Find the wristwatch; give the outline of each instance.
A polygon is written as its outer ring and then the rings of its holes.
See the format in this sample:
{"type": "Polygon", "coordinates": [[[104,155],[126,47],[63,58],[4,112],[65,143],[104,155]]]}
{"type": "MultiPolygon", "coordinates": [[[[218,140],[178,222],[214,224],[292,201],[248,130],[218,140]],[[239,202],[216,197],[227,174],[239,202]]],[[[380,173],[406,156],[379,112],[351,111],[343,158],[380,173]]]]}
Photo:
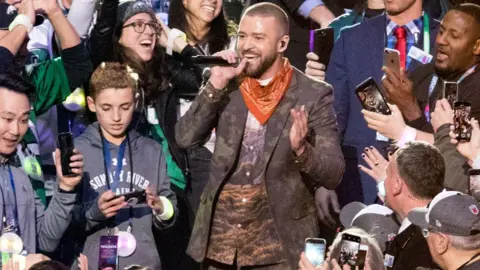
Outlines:
{"type": "Polygon", "coordinates": [[[16,26],[21,25],[25,26],[27,28],[27,32],[30,33],[33,28],[33,25],[31,21],[26,15],[22,14],[18,14],[13,21],[9,26],[9,31],[13,31],[13,30],[16,26]]]}

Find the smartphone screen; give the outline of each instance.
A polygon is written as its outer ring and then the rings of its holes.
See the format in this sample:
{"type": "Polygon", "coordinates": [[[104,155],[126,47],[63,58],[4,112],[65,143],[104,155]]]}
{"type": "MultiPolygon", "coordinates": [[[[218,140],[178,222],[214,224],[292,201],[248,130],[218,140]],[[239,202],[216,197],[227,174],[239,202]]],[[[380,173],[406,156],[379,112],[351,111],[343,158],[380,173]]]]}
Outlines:
{"type": "Polygon", "coordinates": [[[358,97],[364,109],[370,111],[387,115],[392,114],[385,100],[373,78],[369,78],[359,85],[356,90],[357,97],[358,97]]]}
{"type": "Polygon", "coordinates": [[[453,108],[454,104],[457,100],[458,90],[458,83],[456,82],[444,82],[444,85],[443,98],[447,99],[447,100],[452,108],[453,108]]]}
{"type": "Polygon", "coordinates": [[[480,201],[480,170],[476,169],[470,169],[468,173],[469,175],[469,185],[468,194],[473,197],[478,201],[480,201]]]}
{"type": "Polygon", "coordinates": [[[470,122],[471,116],[471,105],[467,102],[454,102],[454,132],[458,141],[470,141],[472,129],[470,122]]]}
{"type": "Polygon", "coordinates": [[[361,238],[359,237],[348,234],[343,234],[342,239],[342,241],[340,245],[340,254],[338,262],[342,265],[346,265],[355,266],[356,264],[357,259],[360,245],[361,238]]]}
{"type": "Polygon", "coordinates": [[[384,54],[383,65],[391,70],[397,74],[400,75],[400,54],[398,50],[391,49],[387,48],[384,49],[384,54]]]}
{"type": "Polygon", "coordinates": [[[98,270],[117,270],[118,258],[117,252],[118,242],[118,236],[101,236],[100,239],[99,262],[98,266],[98,270]]]}
{"type": "Polygon", "coordinates": [[[305,254],[307,258],[314,266],[318,266],[323,264],[325,256],[326,241],[324,239],[318,238],[307,238],[305,242],[305,254]]]}

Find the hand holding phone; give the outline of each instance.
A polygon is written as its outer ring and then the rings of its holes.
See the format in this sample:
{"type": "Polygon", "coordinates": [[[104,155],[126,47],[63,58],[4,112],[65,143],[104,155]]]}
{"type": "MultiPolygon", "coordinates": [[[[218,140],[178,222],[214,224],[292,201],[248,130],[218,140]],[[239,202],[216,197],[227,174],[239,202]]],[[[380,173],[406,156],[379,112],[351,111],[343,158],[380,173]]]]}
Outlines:
{"type": "Polygon", "coordinates": [[[454,103],[457,101],[458,97],[458,83],[456,82],[444,82],[443,94],[443,98],[447,99],[447,100],[452,108],[454,107],[454,103]]]}
{"type": "Polygon", "coordinates": [[[314,44],[314,52],[319,58],[319,62],[323,64],[324,64],[326,68],[328,65],[333,48],[334,44],[334,32],[333,28],[321,28],[323,29],[318,29],[314,31],[314,37],[315,35],[314,44]]]}
{"type": "Polygon", "coordinates": [[[401,73],[400,58],[400,53],[398,50],[386,48],[384,49],[383,64],[383,65],[389,69],[400,77],[401,73]]]}
{"type": "Polygon", "coordinates": [[[115,194],[110,190],[109,190],[100,195],[100,196],[97,203],[99,209],[106,218],[110,218],[116,215],[119,210],[127,206],[127,204],[124,197],[122,196],[115,196],[115,194]]]}
{"type": "Polygon", "coordinates": [[[117,195],[111,198],[110,201],[112,201],[118,199],[122,197],[124,198],[124,200],[128,206],[132,206],[146,202],[146,191],[144,190],[140,190],[138,191],[134,191],[129,193],[117,195]]]}
{"type": "Polygon", "coordinates": [[[319,238],[307,238],[305,241],[305,255],[308,260],[315,266],[319,266],[323,264],[324,262],[325,257],[326,243],[325,239],[319,238]]]}

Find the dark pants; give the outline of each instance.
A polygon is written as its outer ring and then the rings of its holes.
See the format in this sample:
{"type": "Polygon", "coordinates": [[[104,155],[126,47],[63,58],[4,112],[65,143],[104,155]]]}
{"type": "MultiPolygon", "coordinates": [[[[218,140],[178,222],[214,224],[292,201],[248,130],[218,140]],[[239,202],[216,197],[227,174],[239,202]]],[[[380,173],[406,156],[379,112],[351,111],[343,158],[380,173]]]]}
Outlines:
{"type": "Polygon", "coordinates": [[[156,238],[164,269],[169,270],[195,270],[200,268],[200,264],[197,263],[186,254],[186,251],[192,230],[196,213],[199,207],[201,195],[208,180],[209,175],[210,161],[213,154],[204,147],[198,147],[188,151],[188,159],[190,171],[190,178],[187,184],[186,190],[181,190],[172,184],[172,190],[176,193],[178,210],[176,222],[173,227],[156,234],[156,238]]]}

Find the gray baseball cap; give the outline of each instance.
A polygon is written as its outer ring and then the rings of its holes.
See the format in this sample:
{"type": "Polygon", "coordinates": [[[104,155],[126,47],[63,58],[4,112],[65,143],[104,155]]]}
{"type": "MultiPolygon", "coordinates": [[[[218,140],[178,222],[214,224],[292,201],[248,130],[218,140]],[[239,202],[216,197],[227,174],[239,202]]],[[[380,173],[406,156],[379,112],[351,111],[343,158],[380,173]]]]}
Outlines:
{"type": "Polygon", "coordinates": [[[443,191],[434,198],[428,207],[415,208],[408,213],[408,218],[411,222],[424,230],[431,230],[437,232],[444,233],[448,235],[461,236],[470,236],[480,234],[480,215],[479,211],[480,207],[479,203],[471,196],[455,191],[443,191]]]}
{"type": "Polygon", "coordinates": [[[378,204],[374,204],[367,206],[365,204],[358,202],[352,202],[343,207],[340,213],[340,220],[344,228],[359,227],[375,237],[383,252],[385,251],[387,242],[392,240],[397,234],[400,226],[396,219],[393,211],[387,207],[378,204]]]}

